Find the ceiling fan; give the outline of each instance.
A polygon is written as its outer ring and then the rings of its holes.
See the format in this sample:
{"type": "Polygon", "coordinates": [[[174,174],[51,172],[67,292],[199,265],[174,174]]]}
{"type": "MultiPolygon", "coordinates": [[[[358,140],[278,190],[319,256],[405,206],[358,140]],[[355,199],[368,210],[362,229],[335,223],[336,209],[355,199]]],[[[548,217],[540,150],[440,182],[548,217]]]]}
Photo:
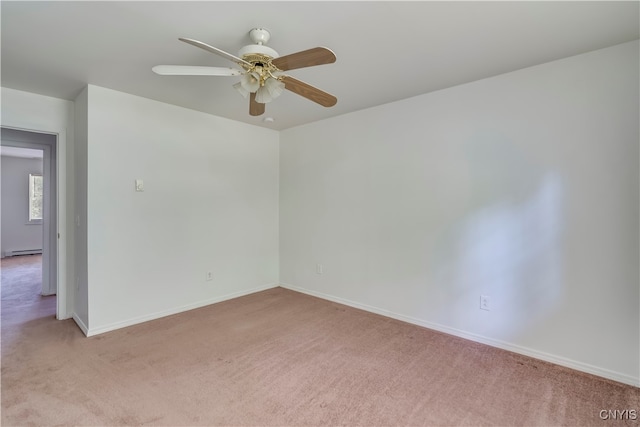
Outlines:
{"type": "Polygon", "coordinates": [[[262,115],[265,111],[265,104],[276,98],[286,89],[321,105],[325,107],[331,107],[337,103],[337,98],[330,94],[284,73],[290,70],[336,62],[336,56],[331,50],[324,47],[318,47],[280,57],[275,50],[265,45],[270,40],[270,32],[263,28],[255,28],[248,32],[253,44],[242,47],[237,56],[233,55],[222,50],[199,41],[187,38],[179,38],[179,40],[223,57],[237,64],[240,68],[170,65],[159,65],[152,68],[155,73],[162,75],[221,76],[242,76],[239,82],[233,85],[246,99],[247,95],[250,101],[249,110],[250,115],[255,116],[262,115]]]}

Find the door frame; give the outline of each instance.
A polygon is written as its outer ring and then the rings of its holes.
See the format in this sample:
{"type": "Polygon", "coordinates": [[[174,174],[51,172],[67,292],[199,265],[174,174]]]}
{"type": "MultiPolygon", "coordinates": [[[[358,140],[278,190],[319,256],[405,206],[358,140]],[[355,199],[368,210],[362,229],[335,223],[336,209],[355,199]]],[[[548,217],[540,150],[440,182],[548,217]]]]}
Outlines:
{"type": "Polygon", "coordinates": [[[8,136],[4,135],[0,143],[4,146],[35,149],[43,152],[42,165],[42,174],[44,178],[43,197],[42,242],[42,281],[41,294],[45,296],[57,294],[57,245],[53,244],[57,239],[56,214],[56,191],[57,185],[56,181],[55,166],[57,135],[43,134],[51,137],[41,142],[34,133],[3,128],[3,135],[5,130],[13,132],[14,134],[8,136]],[[15,132],[18,132],[17,138],[15,132]]]}
{"type": "Polygon", "coordinates": [[[10,130],[25,133],[17,140],[10,137],[1,141],[1,145],[43,150],[43,174],[45,183],[43,205],[43,249],[42,272],[43,281],[42,290],[42,295],[50,295],[57,294],[56,303],[56,319],[68,318],[66,301],[67,297],[67,287],[60,285],[65,283],[64,270],[63,266],[66,259],[66,252],[62,243],[60,224],[64,224],[65,217],[61,215],[65,201],[61,197],[60,186],[64,184],[60,179],[60,160],[59,145],[60,135],[56,132],[19,128],[3,125],[2,129],[10,130]],[[55,137],[48,141],[29,140],[29,133],[50,135],[55,137]]]}

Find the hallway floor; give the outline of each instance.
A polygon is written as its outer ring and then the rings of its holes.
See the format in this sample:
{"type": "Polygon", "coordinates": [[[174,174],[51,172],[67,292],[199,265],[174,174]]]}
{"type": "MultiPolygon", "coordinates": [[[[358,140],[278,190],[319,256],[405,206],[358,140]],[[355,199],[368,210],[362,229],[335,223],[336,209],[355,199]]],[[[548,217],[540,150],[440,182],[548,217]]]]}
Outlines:
{"type": "MultiPolygon", "coordinates": [[[[42,319],[50,320],[56,316],[56,296],[41,296],[42,278],[42,255],[24,255],[20,256],[3,258],[0,263],[1,269],[1,320],[3,325],[14,325],[42,319]]],[[[2,336],[3,340],[8,337],[2,336]]]]}

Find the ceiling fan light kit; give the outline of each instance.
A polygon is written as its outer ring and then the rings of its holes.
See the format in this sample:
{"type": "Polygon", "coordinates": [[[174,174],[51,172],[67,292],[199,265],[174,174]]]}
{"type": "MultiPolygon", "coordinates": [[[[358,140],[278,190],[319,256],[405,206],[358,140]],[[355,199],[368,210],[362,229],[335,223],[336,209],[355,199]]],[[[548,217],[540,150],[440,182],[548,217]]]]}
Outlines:
{"type": "Polygon", "coordinates": [[[214,67],[167,65],[159,65],[152,68],[155,73],[163,75],[218,76],[241,76],[240,81],[232,86],[244,97],[250,96],[250,115],[255,116],[263,114],[265,110],[264,104],[272,101],[281,95],[285,89],[293,92],[325,107],[331,107],[337,103],[336,97],[317,88],[295,79],[283,72],[295,69],[332,63],[336,60],[335,54],[327,48],[319,47],[280,57],[275,50],[265,45],[270,40],[270,32],[263,28],[254,28],[248,33],[254,44],[246,45],[240,49],[238,57],[214,47],[193,39],[181,38],[179,40],[221,56],[236,63],[241,69],[214,67]]]}
{"type": "Polygon", "coordinates": [[[276,78],[267,78],[262,84],[256,91],[256,101],[259,103],[267,103],[278,97],[284,91],[285,85],[284,83],[276,78]]]}
{"type": "Polygon", "coordinates": [[[233,86],[245,99],[249,96],[250,92],[243,87],[242,82],[239,82],[233,85],[233,86]]]}
{"type": "Polygon", "coordinates": [[[257,91],[262,85],[262,77],[259,73],[254,71],[249,72],[245,73],[240,82],[243,89],[248,92],[252,93],[257,91]]]}

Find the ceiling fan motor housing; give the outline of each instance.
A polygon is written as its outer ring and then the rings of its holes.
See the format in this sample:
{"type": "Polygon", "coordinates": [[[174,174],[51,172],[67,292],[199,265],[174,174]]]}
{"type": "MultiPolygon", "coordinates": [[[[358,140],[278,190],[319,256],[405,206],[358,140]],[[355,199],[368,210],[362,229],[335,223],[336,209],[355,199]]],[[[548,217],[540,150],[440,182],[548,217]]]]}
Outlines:
{"type": "Polygon", "coordinates": [[[238,56],[243,59],[247,60],[246,57],[252,55],[263,55],[267,56],[272,59],[279,56],[277,52],[273,49],[269,47],[262,45],[254,44],[256,45],[247,45],[243,47],[239,50],[238,56]]]}
{"type": "Polygon", "coordinates": [[[273,59],[279,56],[275,50],[265,45],[270,39],[270,32],[263,28],[254,28],[249,33],[249,35],[254,44],[247,45],[241,48],[238,54],[239,57],[246,60],[245,56],[254,54],[267,56],[273,59]]]}

